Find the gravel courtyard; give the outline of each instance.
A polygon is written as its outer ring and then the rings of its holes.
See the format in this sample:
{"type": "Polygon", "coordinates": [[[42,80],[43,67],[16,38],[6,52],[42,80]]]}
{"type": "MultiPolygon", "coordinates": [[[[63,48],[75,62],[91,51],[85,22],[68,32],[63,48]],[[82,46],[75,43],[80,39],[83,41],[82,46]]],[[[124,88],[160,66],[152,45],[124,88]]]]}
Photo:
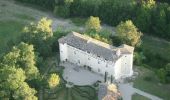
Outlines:
{"type": "Polygon", "coordinates": [[[95,82],[99,80],[100,81],[104,81],[104,77],[99,75],[99,74],[94,73],[89,71],[90,70],[86,70],[82,68],[78,68],[80,67],[78,66],[77,65],[66,62],[67,63],[64,63],[61,65],[65,67],[63,75],[63,78],[68,82],[70,82],[74,84],[75,85],[83,86],[84,85],[91,85],[95,83],[95,82]]]}

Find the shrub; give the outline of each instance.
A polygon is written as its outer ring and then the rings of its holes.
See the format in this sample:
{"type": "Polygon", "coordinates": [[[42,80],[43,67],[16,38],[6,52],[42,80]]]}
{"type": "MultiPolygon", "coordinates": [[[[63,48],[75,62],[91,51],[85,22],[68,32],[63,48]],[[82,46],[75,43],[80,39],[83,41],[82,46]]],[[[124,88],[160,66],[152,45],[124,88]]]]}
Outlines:
{"type": "Polygon", "coordinates": [[[56,74],[51,74],[48,80],[48,83],[50,88],[54,88],[55,87],[59,84],[60,80],[59,76],[56,74]]]}

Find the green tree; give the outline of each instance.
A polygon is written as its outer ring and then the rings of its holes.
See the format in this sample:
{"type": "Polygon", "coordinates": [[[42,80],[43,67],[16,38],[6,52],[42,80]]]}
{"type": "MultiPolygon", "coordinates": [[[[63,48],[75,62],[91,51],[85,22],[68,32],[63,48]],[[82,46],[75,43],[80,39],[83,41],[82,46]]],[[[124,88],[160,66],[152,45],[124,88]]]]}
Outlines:
{"type": "Polygon", "coordinates": [[[154,7],[156,3],[155,0],[141,0],[141,3],[143,7],[147,8],[151,9],[150,8],[154,7]]]}
{"type": "Polygon", "coordinates": [[[155,34],[159,36],[167,38],[166,37],[167,35],[166,36],[167,30],[167,25],[168,27],[167,22],[166,17],[167,19],[165,10],[166,8],[166,4],[160,4],[160,5],[156,7],[153,11],[152,22],[153,26],[152,24],[152,30],[155,34]]]}
{"type": "Polygon", "coordinates": [[[121,43],[123,43],[133,46],[137,46],[141,44],[141,39],[142,33],[138,31],[138,30],[134,24],[133,24],[131,20],[127,20],[129,21],[121,22],[116,28],[116,34],[119,39],[120,39],[121,43]]]}
{"type": "Polygon", "coordinates": [[[34,46],[36,51],[40,53],[40,55],[44,57],[48,56],[51,51],[51,40],[53,36],[52,27],[51,29],[52,21],[47,19],[48,18],[43,18],[37,23],[32,23],[24,28],[23,33],[23,35],[21,37],[21,41],[23,41],[27,43],[35,45],[34,46]]]}
{"type": "Polygon", "coordinates": [[[48,80],[49,87],[52,88],[56,87],[58,84],[59,86],[60,78],[57,74],[51,74],[48,80]]]}
{"type": "Polygon", "coordinates": [[[90,17],[87,21],[86,23],[86,27],[87,31],[92,31],[99,32],[101,28],[100,21],[99,17],[95,17],[91,16],[90,17]]]}
{"type": "Polygon", "coordinates": [[[142,6],[137,10],[137,16],[135,22],[138,27],[141,31],[146,32],[148,33],[150,30],[151,24],[152,26],[151,19],[151,10],[142,6]]]}
{"type": "Polygon", "coordinates": [[[34,54],[34,50],[33,45],[29,45],[25,43],[21,42],[23,43],[21,43],[18,45],[13,47],[13,49],[8,53],[4,56],[2,61],[3,65],[14,66],[18,68],[22,68],[24,70],[28,80],[30,80],[36,78],[39,74],[39,72],[36,66],[36,62],[37,58],[36,60],[37,57],[35,53],[34,54]]]}
{"type": "Polygon", "coordinates": [[[25,81],[26,77],[24,71],[20,68],[15,68],[15,66],[0,66],[0,99],[2,99],[3,100],[4,98],[14,100],[37,100],[37,97],[34,96],[36,92],[34,89],[30,88],[26,82],[25,81]]]}

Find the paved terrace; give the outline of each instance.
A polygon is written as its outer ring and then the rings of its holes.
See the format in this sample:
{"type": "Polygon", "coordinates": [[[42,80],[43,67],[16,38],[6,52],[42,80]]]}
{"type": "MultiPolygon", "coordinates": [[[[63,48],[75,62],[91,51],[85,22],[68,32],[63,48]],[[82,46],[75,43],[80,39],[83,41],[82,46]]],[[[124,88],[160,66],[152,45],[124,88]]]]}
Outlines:
{"type": "Polygon", "coordinates": [[[82,68],[80,68],[80,67],[76,65],[71,63],[66,62],[61,64],[61,65],[65,67],[63,75],[63,78],[68,82],[70,82],[74,84],[75,85],[83,86],[84,85],[91,85],[98,81],[98,80],[100,81],[104,81],[104,77],[99,75],[100,74],[94,73],[86,69],[82,68]]]}

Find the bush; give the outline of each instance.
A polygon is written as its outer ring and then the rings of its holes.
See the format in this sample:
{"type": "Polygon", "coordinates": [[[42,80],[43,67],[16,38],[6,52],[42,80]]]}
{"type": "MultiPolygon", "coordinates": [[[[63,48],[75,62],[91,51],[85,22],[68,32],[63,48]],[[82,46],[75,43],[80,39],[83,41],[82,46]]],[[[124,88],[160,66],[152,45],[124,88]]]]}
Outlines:
{"type": "Polygon", "coordinates": [[[51,74],[48,80],[49,87],[52,88],[57,87],[55,86],[59,85],[60,79],[59,75],[55,74],[51,74]]]}

